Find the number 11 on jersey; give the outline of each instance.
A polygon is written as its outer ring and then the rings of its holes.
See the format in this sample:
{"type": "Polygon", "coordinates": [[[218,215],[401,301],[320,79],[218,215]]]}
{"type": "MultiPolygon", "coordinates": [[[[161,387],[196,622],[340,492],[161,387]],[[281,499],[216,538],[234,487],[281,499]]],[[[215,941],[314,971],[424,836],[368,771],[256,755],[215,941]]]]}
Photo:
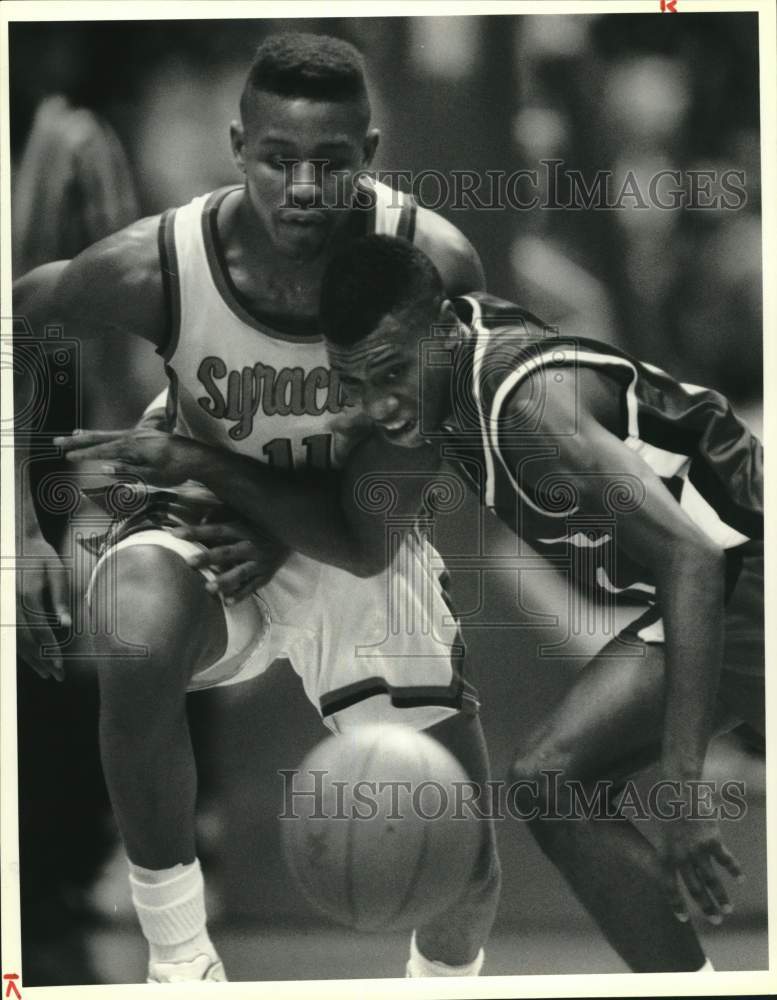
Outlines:
{"type": "MultiPolygon", "coordinates": [[[[306,456],[305,463],[308,470],[327,471],[332,468],[332,433],[323,433],[309,436],[301,440],[306,450],[306,456]]],[[[270,465],[278,469],[291,470],[295,467],[291,440],[287,438],[274,438],[263,447],[263,452],[268,458],[270,465]]]]}

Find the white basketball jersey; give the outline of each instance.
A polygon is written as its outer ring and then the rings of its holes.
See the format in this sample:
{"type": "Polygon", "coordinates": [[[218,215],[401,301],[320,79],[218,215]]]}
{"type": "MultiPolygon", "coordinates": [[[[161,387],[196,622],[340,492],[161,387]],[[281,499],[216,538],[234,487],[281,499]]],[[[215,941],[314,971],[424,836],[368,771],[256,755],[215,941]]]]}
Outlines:
{"type": "MultiPolygon", "coordinates": [[[[160,220],[159,248],[170,322],[170,336],[164,352],[170,382],[168,413],[175,432],[270,463],[279,468],[327,468],[342,465],[350,438],[346,431],[358,418],[358,409],[344,406],[342,390],[330,369],[321,335],[297,336],[271,328],[251,314],[231,279],[218,236],[217,211],[225,196],[237,188],[230,187],[196,198],[188,205],[166,212],[160,220]]],[[[371,182],[359,192],[367,197],[366,206],[354,211],[354,221],[360,233],[376,232],[414,238],[415,206],[411,198],[377,182],[371,182]]]]}

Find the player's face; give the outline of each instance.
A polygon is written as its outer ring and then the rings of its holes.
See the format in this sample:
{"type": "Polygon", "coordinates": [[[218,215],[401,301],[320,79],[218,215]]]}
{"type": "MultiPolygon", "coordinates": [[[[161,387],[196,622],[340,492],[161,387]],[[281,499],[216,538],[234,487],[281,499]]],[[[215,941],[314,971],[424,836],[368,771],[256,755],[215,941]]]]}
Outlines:
{"type": "Polygon", "coordinates": [[[318,256],[330,241],[333,234],[347,219],[356,175],[371,162],[378,139],[377,130],[368,130],[367,108],[358,101],[316,101],[257,92],[244,124],[232,124],[232,142],[235,159],[245,176],[250,203],[277,251],[287,256],[308,259],[318,256]]]}
{"type": "Polygon", "coordinates": [[[444,366],[428,367],[423,364],[423,341],[430,336],[429,323],[387,314],[369,335],[353,346],[328,345],[329,360],[350,402],[360,406],[365,414],[395,446],[410,448],[419,447],[425,443],[425,435],[436,431],[449,410],[450,370],[444,366]]]}

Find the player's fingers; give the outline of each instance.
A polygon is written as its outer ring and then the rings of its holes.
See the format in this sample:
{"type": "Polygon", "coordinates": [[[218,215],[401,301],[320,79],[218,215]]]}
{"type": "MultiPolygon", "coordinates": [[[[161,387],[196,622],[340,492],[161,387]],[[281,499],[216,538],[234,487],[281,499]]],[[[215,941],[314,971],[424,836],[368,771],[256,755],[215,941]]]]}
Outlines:
{"type": "Polygon", "coordinates": [[[664,866],[662,877],[662,884],[665,895],[676,919],[684,923],[689,921],[689,914],[681,890],[677,873],[674,866],[668,864],[664,866]]]}
{"type": "Polygon", "coordinates": [[[731,876],[740,881],[744,879],[744,875],[740,864],[736,857],[731,853],[718,838],[712,844],[710,848],[712,854],[715,859],[731,876]]]}
{"type": "Polygon", "coordinates": [[[266,582],[262,579],[258,578],[244,584],[230,596],[232,597],[234,603],[238,603],[253,593],[266,582]]]}
{"type": "Polygon", "coordinates": [[[159,472],[153,468],[140,464],[133,464],[125,462],[111,462],[100,466],[100,471],[106,475],[129,477],[136,483],[141,483],[154,484],[158,480],[159,472]]]}
{"type": "MultiPolygon", "coordinates": [[[[177,538],[198,542],[210,547],[217,544],[232,540],[223,524],[204,524],[200,525],[183,525],[171,529],[170,534],[177,538]]],[[[207,564],[207,553],[201,553],[206,559],[203,565],[207,564]]]]}
{"type": "Polygon", "coordinates": [[[713,869],[711,859],[707,853],[698,858],[696,868],[699,875],[708,894],[721,914],[730,914],[733,909],[727,893],[722,883],[713,869]]]}
{"type": "Polygon", "coordinates": [[[67,573],[63,570],[59,571],[52,569],[47,572],[47,583],[51,604],[60,621],[60,625],[65,628],[69,628],[72,623],[71,605],[67,573]]]}
{"type": "Polygon", "coordinates": [[[73,451],[86,449],[95,445],[116,440],[123,437],[126,432],[122,430],[110,431],[93,431],[75,430],[72,435],[64,435],[55,437],[52,442],[66,451],[73,451]]]}
{"type": "Polygon", "coordinates": [[[708,920],[715,924],[719,924],[722,920],[717,904],[708,892],[704,881],[693,860],[689,860],[680,865],[680,872],[689,894],[708,920]]]}
{"type": "Polygon", "coordinates": [[[127,460],[128,456],[122,438],[111,441],[93,444],[87,447],[75,449],[65,449],[65,458],[71,462],[90,461],[98,459],[122,459],[127,460]]]}
{"type": "Polygon", "coordinates": [[[17,626],[17,655],[43,679],[48,679],[51,675],[51,668],[45,663],[39,660],[40,649],[36,641],[32,639],[30,634],[25,627],[18,623],[17,626]]]}
{"type": "Polygon", "coordinates": [[[230,569],[223,573],[217,575],[215,581],[218,589],[229,603],[235,603],[239,591],[247,587],[251,589],[260,585],[263,574],[259,565],[253,562],[245,562],[240,565],[230,569]]]}
{"type": "Polygon", "coordinates": [[[17,643],[19,656],[43,679],[53,678],[59,681],[64,680],[64,671],[61,657],[53,633],[45,626],[36,626],[34,630],[27,629],[26,625],[19,629],[17,643]],[[42,654],[45,647],[47,651],[47,655],[42,654]]]}
{"type": "Polygon", "coordinates": [[[201,557],[206,557],[198,559],[198,565],[205,565],[216,568],[231,568],[250,559],[252,554],[251,545],[242,542],[238,543],[211,547],[206,553],[197,553],[201,557]]]}
{"type": "Polygon", "coordinates": [[[253,539],[254,535],[249,526],[239,522],[220,522],[213,524],[206,522],[201,527],[205,529],[217,529],[218,533],[217,537],[225,542],[249,541],[253,539]]]}

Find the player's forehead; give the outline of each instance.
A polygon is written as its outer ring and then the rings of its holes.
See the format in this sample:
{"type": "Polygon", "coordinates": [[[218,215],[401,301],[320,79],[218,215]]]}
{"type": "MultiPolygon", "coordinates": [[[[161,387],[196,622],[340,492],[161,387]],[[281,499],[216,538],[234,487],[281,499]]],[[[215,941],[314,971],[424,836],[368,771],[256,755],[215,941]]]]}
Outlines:
{"type": "Polygon", "coordinates": [[[356,343],[349,345],[340,345],[329,342],[327,346],[331,366],[335,369],[353,376],[366,377],[371,373],[398,360],[405,360],[409,357],[414,357],[417,353],[415,333],[400,315],[388,314],[383,316],[375,327],[356,343]]]}
{"type": "Polygon", "coordinates": [[[360,146],[366,135],[368,123],[368,112],[362,102],[355,100],[316,100],[304,97],[283,96],[256,90],[250,97],[246,105],[244,126],[249,139],[262,145],[277,144],[297,147],[336,146],[360,146]]]}

